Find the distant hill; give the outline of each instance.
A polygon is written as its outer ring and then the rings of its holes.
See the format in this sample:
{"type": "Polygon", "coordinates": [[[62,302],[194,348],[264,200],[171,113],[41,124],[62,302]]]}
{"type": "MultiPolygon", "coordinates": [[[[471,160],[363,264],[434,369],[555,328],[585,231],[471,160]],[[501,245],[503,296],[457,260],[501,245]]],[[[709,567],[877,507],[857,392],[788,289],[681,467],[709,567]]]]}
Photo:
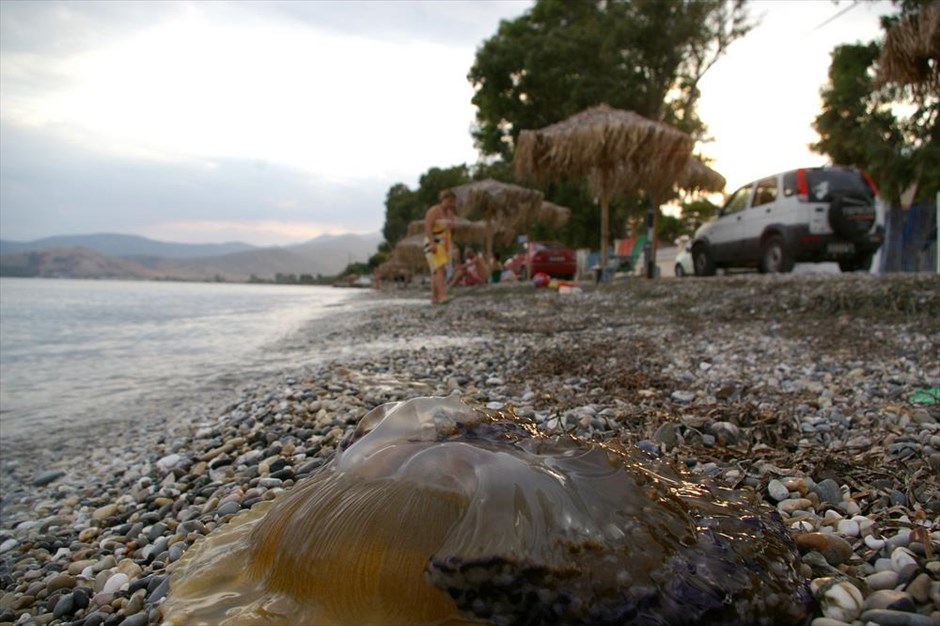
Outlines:
{"type": "Polygon", "coordinates": [[[108,257],[90,249],[77,247],[51,249],[0,255],[0,276],[64,278],[103,278],[148,279],[159,278],[159,274],[132,260],[115,257],[108,257]]]}
{"type": "MultiPolygon", "coordinates": [[[[335,262],[341,265],[340,270],[344,268],[351,262],[364,262],[376,252],[379,244],[385,239],[378,233],[363,235],[350,234],[336,235],[323,235],[303,243],[286,246],[285,249],[308,259],[318,259],[326,255],[336,258],[335,262]]],[[[335,272],[323,272],[326,274],[335,272]]]]}
{"type": "MultiPolygon", "coordinates": [[[[285,247],[257,248],[213,256],[178,258],[155,255],[106,255],[97,250],[84,247],[66,247],[49,250],[36,250],[0,255],[0,275],[87,278],[101,278],[208,280],[220,278],[230,281],[247,281],[252,275],[264,279],[272,279],[278,274],[336,276],[351,262],[365,262],[375,252],[382,238],[379,233],[367,235],[322,236],[304,243],[285,247]]],[[[183,246],[194,244],[165,244],[183,246]]]]}
{"type": "Polygon", "coordinates": [[[19,242],[0,240],[0,255],[24,252],[80,247],[94,251],[107,256],[133,257],[194,258],[216,256],[258,248],[247,243],[235,242],[216,244],[194,244],[163,242],[133,235],[100,233],[85,235],[55,236],[27,242],[19,242]]]}

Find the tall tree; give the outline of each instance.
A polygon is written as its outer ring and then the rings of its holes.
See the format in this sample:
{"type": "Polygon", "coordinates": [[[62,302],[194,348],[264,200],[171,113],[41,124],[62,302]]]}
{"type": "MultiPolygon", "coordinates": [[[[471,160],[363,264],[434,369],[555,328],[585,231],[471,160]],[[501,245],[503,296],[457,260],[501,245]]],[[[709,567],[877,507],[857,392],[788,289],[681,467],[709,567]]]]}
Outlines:
{"type": "Polygon", "coordinates": [[[383,234],[387,243],[392,246],[406,235],[407,229],[411,222],[423,218],[427,208],[436,203],[440,192],[445,189],[469,182],[470,178],[469,168],[464,164],[446,168],[432,167],[420,176],[418,189],[412,190],[403,183],[395,183],[388,191],[386,197],[386,220],[383,229],[383,234]]]}
{"type": "Polygon", "coordinates": [[[698,138],[705,130],[695,111],[699,80],[734,40],[744,35],[753,26],[747,18],[743,0],[538,0],[532,9],[519,18],[501,23],[497,33],[481,45],[468,76],[476,91],[471,102],[477,106],[477,124],[473,134],[482,153],[510,159],[515,139],[521,130],[544,127],[598,103],[635,111],[646,117],[674,125],[698,138]]]}
{"type": "MultiPolygon", "coordinates": [[[[940,189],[940,94],[935,80],[919,86],[901,85],[881,78],[879,74],[879,59],[882,54],[882,45],[876,41],[866,44],[844,45],[833,50],[828,83],[822,90],[823,107],[813,124],[821,139],[811,146],[817,152],[828,155],[834,162],[863,168],[873,176],[889,205],[898,206],[903,192],[915,185],[918,198],[930,200],[940,189]]],[[[914,19],[931,4],[920,0],[907,0],[900,3],[900,14],[882,17],[882,24],[887,30],[905,18],[914,19]]],[[[933,59],[933,72],[937,71],[937,59],[933,59]]]]}
{"type": "MultiPolygon", "coordinates": [[[[745,35],[754,25],[749,19],[744,0],[538,0],[532,9],[518,18],[502,22],[496,34],[481,44],[468,77],[475,91],[472,101],[477,108],[474,138],[482,153],[511,161],[516,138],[521,130],[545,127],[601,102],[676,126],[696,138],[704,136],[706,128],[696,113],[700,79],[736,39],[745,35]]],[[[562,239],[570,245],[595,247],[599,218],[594,199],[577,181],[544,188],[548,198],[573,210],[562,239]]],[[[629,216],[645,209],[648,201],[638,198],[620,198],[610,206],[610,231],[625,234],[629,216]]]]}

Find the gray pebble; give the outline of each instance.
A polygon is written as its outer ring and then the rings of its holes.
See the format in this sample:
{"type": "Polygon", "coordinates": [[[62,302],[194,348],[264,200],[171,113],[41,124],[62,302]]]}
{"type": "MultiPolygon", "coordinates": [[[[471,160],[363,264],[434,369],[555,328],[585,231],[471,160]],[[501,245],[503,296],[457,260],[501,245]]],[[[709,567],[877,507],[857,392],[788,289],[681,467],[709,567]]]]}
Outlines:
{"type": "Polygon", "coordinates": [[[772,499],[778,502],[785,500],[789,498],[789,492],[782,482],[777,479],[772,479],[767,486],[768,493],[772,499]]]}
{"type": "Polygon", "coordinates": [[[915,611],[916,607],[912,596],[908,593],[891,589],[884,589],[875,591],[865,599],[863,610],[874,609],[888,609],[908,612],[915,611]]]}
{"type": "Polygon", "coordinates": [[[843,502],[843,494],[838,483],[836,481],[827,478],[817,483],[813,490],[820,498],[824,502],[835,505],[843,502]]]}
{"type": "Polygon", "coordinates": [[[65,475],[65,472],[61,470],[48,470],[34,477],[32,484],[38,487],[47,485],[59,478],[65,475]]]}
{"type": "Polygon", "coordinates": [[[886,609],[871,609],[863,612],[861,616],[862,621],[866,623],[871,622],[881,626],[934,626],[933,620],[928,616],[921,615],[917,613],[913,613],[886,609]]]}

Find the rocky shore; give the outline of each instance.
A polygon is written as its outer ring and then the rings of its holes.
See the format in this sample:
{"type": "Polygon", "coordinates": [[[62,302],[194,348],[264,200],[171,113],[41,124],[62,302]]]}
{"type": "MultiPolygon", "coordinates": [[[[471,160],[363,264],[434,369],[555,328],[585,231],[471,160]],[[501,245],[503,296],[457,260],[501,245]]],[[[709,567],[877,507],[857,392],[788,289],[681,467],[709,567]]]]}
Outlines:
{"type": "Polygon", "coordinates": [[[381,404],[419,396],[459,394],[467,402],[533,419],[541,430],[617,440],[729,487],[753,490],[782,516],[803,556],[802,568],[817,601],[811,624],[940,625],[940,405],[930,392],[940,387],[940,278],[926,275],[746,275],[707,279],[628,281],[565,294],[521,284],[458,291],[451,304],[431,307],[425,292],[393,289],[373,294],[356,315],[311,328],[308,349],[338,355],[323,366],[294,370],[288,362],[277,379],[247,382],[237,394],[161,415],[146,423],[114,425],[91,432],[65,432],[3,448],[0,470],[0,625],[63,624],[142,626],[161,623],[160,603],[169,590],[169,574],[189,546],[245,509],[287,490],[329,460],[336,447],[367,411],[381,404]]]}

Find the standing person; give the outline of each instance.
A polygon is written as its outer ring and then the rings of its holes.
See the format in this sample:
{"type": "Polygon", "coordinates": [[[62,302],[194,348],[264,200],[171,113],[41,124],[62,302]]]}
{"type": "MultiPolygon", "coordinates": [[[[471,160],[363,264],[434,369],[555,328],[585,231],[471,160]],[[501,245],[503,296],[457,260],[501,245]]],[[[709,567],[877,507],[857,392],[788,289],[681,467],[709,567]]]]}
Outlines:
{"type": "Polygon", "coordinates": [[[447,301],[446,268],[451,259],[451,236],[455,218],[454,211],[456,203],[456,196],[452,190],[448,189],[441,192],[439,198],[439,203],[429,208],[426,213],[424,222],[425,234],[425,254],[431,273],[431,304],[441,304],[447,301]]]}

